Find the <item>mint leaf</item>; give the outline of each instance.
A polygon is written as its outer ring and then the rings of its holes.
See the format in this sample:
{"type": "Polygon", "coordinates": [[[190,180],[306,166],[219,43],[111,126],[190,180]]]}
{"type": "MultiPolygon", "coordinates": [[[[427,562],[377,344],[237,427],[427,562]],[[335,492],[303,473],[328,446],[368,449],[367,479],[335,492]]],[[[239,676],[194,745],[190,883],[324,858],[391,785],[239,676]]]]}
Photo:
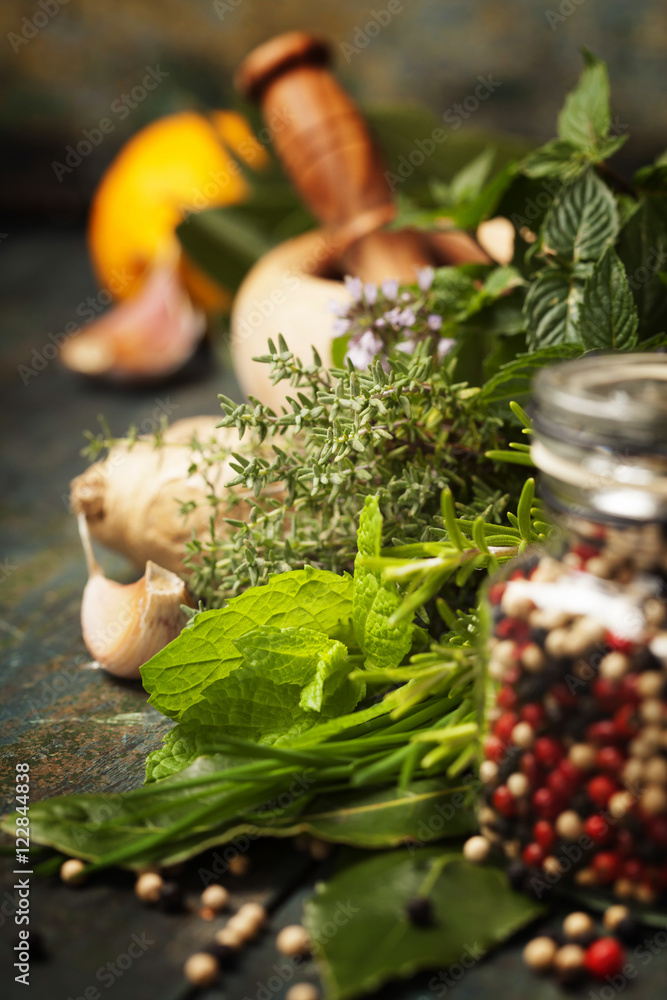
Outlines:
{"type": "MultiPolygon", "coordinates": [[[[219,742],[220,730],[219,726],[203,726],[197,723],[179,723],[165,735],[162,745],[148,755],[146,762],[146,783],[161,780],[179,772],[190,765],[199,757],[216,754],[219,767],[223,767],[224,763],[221,759],[219,742]]],[[[243,759],[236,756],[225,758],[230,767],[244,763],[243,759]]]]}
{"type": "Polygon", "coordinates": [[[639,314],[639,339],[643,340],[667,329],[667,292],[660,278],[660,272],[667,270],[667,201],[661,197],[646,197],[641,200],[637,209],[630,217],[621,231],[616,251],[625,268],[639,314]]]}
{"type": "Polygon", "coordinates": [[[521,168],[524,173],[531,178],[558,177],[564,180],[571,180],[577,177],[588,165],[588,158],[581,155],[577,146],[562,140],[551,140],[543,146],[529,153],[522,163],[521,168]]]}
{"type": "Polygon", "coordinates": [[[609,248],[595,265],[592,274],[586,281],[580,313],[580,335],[585,349],[611,349],[630,350],[637,345],[638,316],[624,267],[613,249],[609,248]]]}
{"type": "Polygon", "coordinates": [[[149,702],[164,714],[178,720],[188,708],[201,700],[205,688],[213,682],[227,676],[241,665],[242,656],[234,641],[260,626],[308,628],[353,646],[354,634],[351,624],[353,587],[351,576],[311,568],[272,576],[265,586],[252,588],[230,601],[224,609],[205,612],[196,616],[192,625],[141,668],[144,687],[151,694],[149,702]]]}
{"type": "Polygon", "coordinates": [[[482,387],[480,398],[484,403],[490,406],[499,402],[506,402],[528,394],[531,390],[532,382],[539,369],[547,365],[577,357],[581,352],[580,348],[573,344],[564,344],[535,350],[530,353],[520,354],[501,367],[482,387]]]}
{"type": "Polygon", "coordinates": [[[542,914],[545,907],[510,888],[505,873],[493,867],[475,865],[465,861],[459,853],[430,848],[417,850],[412,856],[404,849],[352,856],[350,862],[324,885],[317,886],[315,895],[306,904],[304,922],[310,935],[330,1000],[346,1000],[375,990],[388,979],[407,976],[423,968],[445,968],[473,952],[472,962],[542,914]],[[414,897],[426,897],[430,900],[434,919],[430,927],[416,927],[407,917],[407,906],[414,897]],[[326,933],[331,920],[338,920],[336,934],[326,933]]]}
{"type": "Polygon", "coordinates": [[[495,157],[495,151],[492,147],[488,147],[463,167],[452,179],[446,187],[448,198],[446,203],[458,204],[463,201],[467,201],[479,195],[490,173],[495,157]]]}
{"type": "Polygon", "coordinates": [[[347,649],[343,644],[324,635],[304,628],[277,629],[264,626],[234,641],[243,658],[241,665],[231,673],[207,686],[203,699],[189,708],[183,715],[183,724],[217,728],[220,734],[270,744],[281,738],[300,734],[324,717],[332,717],[352,711],[363,692],[359,684],[347,679],[349,669],[347,649]]]}
{"type": "Polygon", "coordinates": [[[663,163],[658,163],[641,168],[636,172],[633,179],[635,184],[638,189],[652,193],[663,194],[667,193],[667,164],[663,163]]]}
{"type": "Polygon", "coordinates": [[[515,288],[525,285],[526,283],[520,272],[513,266],[506,265],[494,268],[487,276],[482,286],[465,306],[457,318],[461,320],[468,318],[507,294],[515,288]]]}
{"type": "Polygon", "coordinates": [[[563,258],[574,262],[597,259],[614,239],[618,231],[618,217],[614,199],[607,186],[590,169],[585,175],[562,189],[556,197],[546,217],[544,226],[543,247],[547,253],[551,251],[563,258]]]}
{"type": "Polygon", "coordinates": [[[413,630],[412,624],[403,622],[397,625],[390,625],[389,620],[401,603],[402,599],[394,583],[383,581],[381,571],[367,567],[366,561],[380,557],[382,525],[382,518],[377,497],[367,497],[360,517],[357,537],[358,553],[355,560],[353,614],[355,634],[360,647],[365,656],[367,667],[382,668],[398,666],[410,650],[413,630]]]}
{"type": "Polygon", "coordinates": [[[560,139],[585,149],[595,147],[599,141],[606,139],[611,125],[609,80],[606,65],[600,60],[584,49],[583,54],[586,65],[575,88],[567,97],[563,108],[559,115],[557,131],[560,139]]]}
{"type": "Polygon", "coordinates": [[[528,347],[533,350],[564,344],[579,343],[578,322],[579,309],[583,292],[583,282],[558,270],[547,270],[535,280],[529,289],[524,306],[524,312],[527,328],[527,339],[528,347]]]}

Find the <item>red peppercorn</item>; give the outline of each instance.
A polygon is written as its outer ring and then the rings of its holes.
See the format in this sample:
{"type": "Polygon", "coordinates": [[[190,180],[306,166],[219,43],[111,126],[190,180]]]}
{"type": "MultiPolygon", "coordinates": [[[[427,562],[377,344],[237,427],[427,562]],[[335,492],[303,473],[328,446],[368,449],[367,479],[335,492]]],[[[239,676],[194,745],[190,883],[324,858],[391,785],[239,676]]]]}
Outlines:
{"type": "Polygon", "coordinates": [[[502,741],[495,735],[490,735],[485,738],[483,746],[484,754],[486,758],[498,763],[502,760],[506,752],[506,748],[502,741]]]}
{"type": "Polygon", "coordinates": [[[592,558],[599,556],[599,547],[582,542],[574,547],[571,551],[578,556],[585,562],[592,558]]]}
{"type": "Polygon", "coordinates": [[[525,572],[522,569],[518,568],[511,572],[510,576],[510,580],[522,580],[526,578],[525,572]]]}
{"type": "Polygon", "coordinates": [[[609,777],[605,775],[599,775],[589,780],[586,786],[586,791],[590,799],[598,808],[602,808],[606,807],[611,797],[618,789],[618,784],[609,777]]]}
{"type": "Polygon", "coordinates": [[[604,719],[593,723],[587,727],[586,734],[586,740],[593,743],[602,744],[614,743],[623,738],[614,723],[611,719],[604,719]]]}
{"type": "Polygon", "coordinates": [[[629,673],[622,678],[620,684],[623,704],[630,702],[636,703],[640,700],[637,686],[639,678],[639,674],[629,673]]]}
{"type": "Polygon", "coordinates": [[[667,850],[667,819],[660,817],[651,817],[647,823],[647,830],[649,838],[658,846],[667,850]]]}
{"type": "Polygon", "coordinates": [[[504,712],[496,721],[493,726],[493,734],[496,736],[505,744],[509,743],[512,731],[519,720],[515,712],[504,712]]]}
{"type": "Polygon", "coordinates": [[[617,852],[605,851],[595,855],[592,861],[592,867],[600,881],[604,884],[614,881],[619,876],[622,862],[617,852]]]}
{"type": "Polygon", "coordinates": [[[547,820],[538,820],[533,827],[533,833],[534,839],[541,848],[546,852],[550,851],[556,839],[556,835],[552,825],[547,820]]]}
{"type": "Polygon", "coordinates": [[[536,790],[531,799],[533,808],[542,819],[553,820],[563,810],[564,802],[562,798],[553,792],[550,788],[543,787],[536,790]]]}
{"type": "Polygon", "coordinates": [[[559,741],[552,737],[540,737],[535,741],[534,752],[538,762],[548,769],[554,768],[558,765],[565,755],[563,746],[559,741]]]}
{"type": "Polygon", "coordinates": [[[543,705],[539,703],[533,702],[524,705],[520,710],[520,718],[524,721],[528,722],[534,730],[539,730],[544,724],[546,717],[546,712],[543,705]]]}
{"type": "Polygon", "coordinates": [[[566,756],[560,763],[557,769],[569,782],[572,789],[578,788],[584,780],[584,772],[577,767],[566,756]]]}
{"type": "Polygon", "coordinates": [[[506,583],[496,583],[488,588],[488,600],[493,605],[498,605],[501,601],[507,585],[506,583]]]}
{"type": "Polygon", "coordinates": [[[597,814],[593,814],[584,821],[584,831],[595,843],[602,844],[607,844],[612,838],[613,832],[604,816],[597,814]]]}
{"type": "Polygon", "coordinates": [[[636,858],[629,858],[621,864],[621,876],[633,882],[639,881],[643,878],[645,869],[641,861],[636,858]]]}
{"type": "Polygon", "coordinates": [[[504,685],[500,690],[497,697],[497,704],[503,709],[507,711],[514,709],[518,701],[517,695],[514,689],[508,685],[504,685]]]}
{"type": "Polygon", "coordinates": [[[552,697],[561,708],[570,708],[575,706],[578,700],[576,692],[572,691],[565,683],[557,683],[551,688],[550,693],[552,697]]]}
{"type": "Polygon", "coordinates": [[[502,639],[512,639],[520,643],[527,643],[530,633],[530,626],[524,620],[509,617],[500,621],[495,628],[495,632],[496,636],[502,639]]]}
{"type": "Polygon", "coordinates": [[[637,845],[635,836],[627,829],[620,827],[617,832],[616,843],[616,848],[620,855],[624,858],[631,856],[636,850],[637,845]]]}
{"type": "Polygon", "coordinates": [[[656,887],[659,891],[663,892],[667,890],[667,865],[663,865],[662,867],[658,869],[656,880],[656,887]]]}
{"type": "Polygon", "coordinates": [[[596,762],[599,769],[611,775],[618,775],[621,771],[625,763],[626,758],[617,747],[611,746],[606,746],[599,749],[596,755],[596,762]]]}
{"type": "Polygon", "coordinates": [[[637,720],[635,716],[636,708],[634,704],[626,704],[616,712],[613,718],[613,724],[616,731],[622,740],[627,740],[632,739],[636,734],[638,730],[637,720]]]}
{"type": "Polygon", "coordinates": [[[511,817],[515,815],[516,811],[516,800],[511,794],[507,786],[501,785],[494,790],[492,798],[493,805],[496,810],[506,817],[511,817]]]}
{"type": "Polygon", "coordinates": [[[521,772],[529,779],[530,783],[534,786],[541,782],[542,773],[534,754],[531,752],[527,752],[522,755],[519,766],[521,772]]]}
{"type": "Polygon", "coordinates": [[[529,843],[524,849],[522,853],[522,859],[525,864],[530,867],[540,867],[544,859],[545,855],[543,848],[537,843],[529,843]]]}
{"type": "Polygon", "coordinates": [[[602,980],[609,976],[617,975],[623,967],[626,957],[625,952],[618,940],[610,937],[597,939],[586,951],[584,961],[585,966],[589,973],[597,978],[602,980]]]}
{"type": "Polygon", "coordinates": [[[573,786],[562,772],[558,768],[548,774],[546,781],[547,785],[559,798],[567,800],[572,794],[574,790],[573,786]]]}
{"type": "Polygon", "coordinates": [[[607,646],[609,646],[612,650],[630,654],[634,648],[634,643],[631,641],[615,635],[612,632],[606,631],[604,640],[607,646]]]}
{"type": "Polygon", "coordinates": [[[608,711],[614,711],[624,704],[623,691],[621,685],[604,677],[598,677],[593,681],[592,688],[592,693],[595,698],[603,710],[608,711]]]}

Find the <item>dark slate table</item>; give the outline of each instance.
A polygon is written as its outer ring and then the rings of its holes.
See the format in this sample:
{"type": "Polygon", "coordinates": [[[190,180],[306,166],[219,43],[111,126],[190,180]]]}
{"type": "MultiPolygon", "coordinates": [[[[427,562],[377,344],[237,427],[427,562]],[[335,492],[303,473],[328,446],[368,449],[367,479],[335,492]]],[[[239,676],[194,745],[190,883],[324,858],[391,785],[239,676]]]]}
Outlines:
{"type": "MultiPolygon", "coordinates": [[[[199,357],[188,374],[167,385],[130,391],[78,380],[49,358],[51,338],[77,317],[77,308],[97,292],[81,233],[9,233],[0,246],[2,460],[0,466],[0,648],[2,652],[0,714],[0,789],[5,805],[16,762],[29,762],[33,799],[70,791],[123,790],[141,784],[145,754],[159,743],[166,721],[148,706],[142,688],[90,669],[79,626],[79,605],[86,574],[75,523],[67,507],[68,483],[86,464],[79,454],[85,428],[95,429],[97,413],[105,414],[115,434],[149,417],[157,405],[169,405],[174,419],[218,411],[216,394],[239,395],[221,349],[199,357]]],[[[202,887],[200,869],[210,864],[210,855],[186,865],[182,878],[193,913],[173,917],[142,907],[133,895],[130,873],[108,872],[78,890],[66,887],[55,877],[31,877],[31,929],[42,937],[47,958],[32,964],[29,988],[14,982],[13,865],[4,857],[0,904],[0,997],[48,1000],[111,995],[128,1000],[180,1000],[192,994],[180,973],[186,957],[210,941],[224,917],[209,923],[196,916],[196,902],[202,887]],[[125,954],[134,934],[146,947],[124,971],[114,963],[125,954]],[[108,962],[117,971],[96,978],[108,962]]],[[[336,860],[317,864],[290,843],[268,840],[252,846],[250,875],[226,879],[235,904],[251,899],[264,901],[272,911],[270,931],[244,953],[238,967],[203,995],[204,1000],[282,1000],[292,981],[318,978],[310,961],[294,977],[275,949],[274,934],[280,927],[300,920],[302,901],[336,860]]],[[[551,980],[538,980],[522,968],[520,954],[526,933],[448,986],[429,972],[408,983],[388,984],[377,997],[386,1000],[440,1000],[455,990],[456,1000],[559,998],[569,996],[551,980]]],[[[667,948],[642,969],[627,995],[656,998],[664,988],[667,948]]],[[[132,580],[132,571],[123,560],[107,552],[103,560],[108,573],[121,580],[132,580]]],[[[586,985],[580,995],[600,997],[586,985]]]]}

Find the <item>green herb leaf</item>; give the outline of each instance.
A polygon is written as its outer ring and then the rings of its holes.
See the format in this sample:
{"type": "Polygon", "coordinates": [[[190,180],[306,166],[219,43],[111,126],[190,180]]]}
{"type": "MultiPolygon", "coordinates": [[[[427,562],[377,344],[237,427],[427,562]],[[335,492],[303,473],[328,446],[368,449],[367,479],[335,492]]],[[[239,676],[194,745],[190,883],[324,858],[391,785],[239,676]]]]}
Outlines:
{"type": "Polygon", "coordinates": [[[476,811],[468,793],[468,787],[458,782],[428,779],[414,782],[403,791],[394,787],[361,791],[353,790],[315,798],[297,821],[282,829],[274,825],[264,831],[269,834],[290,835],[306,832],[327,840],[367,849],[386,849],[404,843],[429,843],[443,838],[464,836],[477,828],[476,811]]]}
{"type": "Polygon", "coordinates": [[[532,381],[538,371],[544,366],[575,357],[581,353],[581,347],[571,344],[562,344],[519,355],[513,360],[503,365],[493,377],[488,380],[482,388],[481,397],[488,405],[513,399],[518,396],[523,396],[530,392],[532,381]]]}
{"type": "Polygon", "coordinates": [[[583,282],[559,270],[554,269],[543,272],[529,288],[524,307],[527,329],[527,345],[533,350],[564,344],[573,344],[579,342],[578,321],[579,309],[583,292],[583,282]]]}
{"type": "MultiPolygon", "coordinates": [[[[173,727],[164,737],[162,745],[148,755],[146,762],[146,784],[167,778],[189,767],[196,759],[205,755],[219,754],[219,746],[220,726],[204,726],[197,722],[187,723],[180,723],[173,727]]],[[[229,758],[230,762],[239,763],[238,758],[229,758]]]]}
{"type": "Polygon", "coordinates": [[[589,170],[585,175],[562,189],[557,195],[545,219],[544,234],[544,248],[547,253],[552,252],[567,260],[575,262],[597,259],[614,239],[618,231],[618,217],[614,199],[610,191],[593,171],[589,170]]]}
{"type": "Polygon", "coordinates": [[[303,732],[324,716],[338,716],[352,711],[364,689],[356,682],[348,681],[348,653],[345,645],[322,634],[305,628],[277,629],[263,626],[233,641],[243,657],[243,663],[227,676],[211,683],[205,689],[203,699],[185,711],[182,718],[184,724],[194,723],[208,727],[218,727],[223,735],[267,743],[303,732]]]}
{"type": "Polygon", "coordinates": [[[412,640],[413,626],[407,621],[392,626],[390,619],[401,603],[401,597],[394,582],[383,581],[381,572],[367,567],[364,560],[379,558],[382,541],[382,518],[377,497],[367,497],[360,517],[357,537],[358,553],[355,560],[353,614],[355,633],[359,645],[366,657],[366,665],[370,668],[385,668],[398,666],[410,650],[412,640]]]}
{"type": "Polygon", "coordinates": [[[667,269],[667,205],[662,197],[646,197],[641,200],[637,209],[630,217],[621,231],[617,249],[618,254],[625,268],[639,314],[639,339],[643,340],[665,330],[667,326],[667,291],[659,275],[667,269]]]}
{"type": "Polygon", "coordinates": [[[278,628],[309,628],[351,646],[355,644],[351,625],[353,584],[351,577],[317,569],[307,568],[273,576],[265,586],[251,588],[238,597],[230,600],[224,609],[206,612],[196,616],[193,623],[181,635],[145,664],[141,671],[144,686],[151,696],[149,700],[161,713],[179,720],[188,708],[201,700],[205,688],[216,680],[226,677],[241,665],[242,655],[234,641],[261,626],[268,625],[278,628]]]}
{"type": "Polygon", "coordinates": [[[581,155],[577,146],[562,140],[551,140],[541,147],[528,154],[521,164],[522,171],[529,177],[537,179],[545,177],[558,177],[565,181],[574,179],[587,167],[589,162],[588,158],[581,155]]]}
{"type": "Polygon", "coordinates": [[[592,273],[586,282],[580,313],[580,335],[585,349],[614,349],[630,350],[637,345],[638,316],[624,267],[613,249],[609,248],[595,265],[592,273]]]}
{"type": "Polygon", "coordinates": [[[305,920],[324,979],[330,1000],[345,1000],[373,990],[389,979],[411,975],[422,968],[447,967],[475,949],[474,961],[543,913],[543,908],[509,888],[506,875],[497,869],[470,864],[459,855],[431,848],[408,854],[405,850],[388,852],[351,863],[336,875],[306,904],[305,920]],[[417,927],[408,920],[406,905],[416,896],[429,898],[435,918],[432,927],[417,927]],[[338,929],[336,935],[327,935],[325,928],[333,919],[338,929]]]}
{"type": "Polygon", "coordinates": [[[609,80],[606,65],[600,60],[584,49],[583,54],[586,65],[576,87],[567,97],[563,108],[558,117],[558,134],[560,139],[583,148],[595,147],[599,141],[606,139],[611,124],[609,80]]]}

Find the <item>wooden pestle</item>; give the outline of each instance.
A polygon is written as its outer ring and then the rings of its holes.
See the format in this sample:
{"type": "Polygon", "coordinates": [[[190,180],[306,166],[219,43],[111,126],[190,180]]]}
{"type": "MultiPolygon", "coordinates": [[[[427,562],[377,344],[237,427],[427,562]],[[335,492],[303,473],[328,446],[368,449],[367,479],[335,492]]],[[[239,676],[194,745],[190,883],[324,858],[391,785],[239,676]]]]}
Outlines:
{"type": "Polygon", "coordinates": [[[406,283],[414,282],[416,269],[429,265],[465,262],[488,262],[489,258],[470,235],[461,232],[426,234],[413,229],[389,231],[380,228],[393,219],[397,210],[385,175],[382,157],[360,112],[329,71],[330,52],[326,42],[308,33],[295,31],[273,38],[250,53],[237,72],[236,87],[245,95],[260,102],[279,158],[307,206],[328,230],[340,270],[361,276],[364,280],[377,282],[390,277],[406,283]]]}

